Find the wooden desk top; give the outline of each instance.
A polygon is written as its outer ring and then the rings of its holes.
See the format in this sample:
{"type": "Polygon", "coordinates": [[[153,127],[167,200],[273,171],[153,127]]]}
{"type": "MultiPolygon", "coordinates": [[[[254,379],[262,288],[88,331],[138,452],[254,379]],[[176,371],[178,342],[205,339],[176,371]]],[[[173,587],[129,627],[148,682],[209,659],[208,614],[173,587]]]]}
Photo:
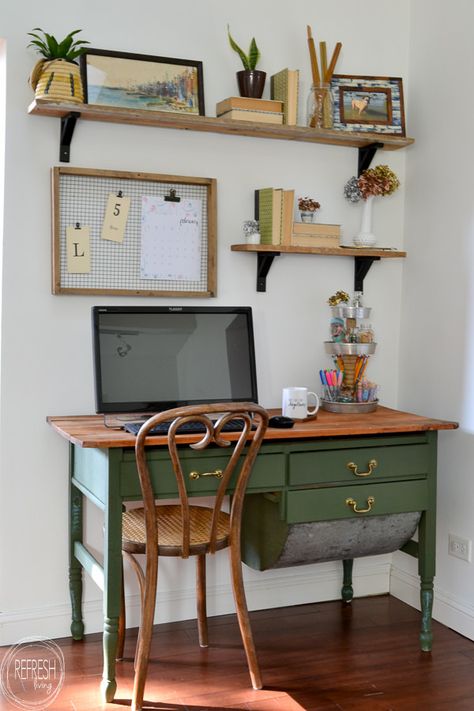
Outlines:
{"type": "MultiPolygon", "coordinates": [[[[360,415],[331,413],[320,409],[316,418],[301,422],[296,422],[292,429],[282,429],[268,428],[264,441],[293,440],[301,440],[309,438],[370,435],[454,429],[458,428],[458,423],[428,418],[379,406],[375,412],[360,415]]],[[[48,416],[47,421],[59,434],[73,444],[88,448],[134,447],[135,436],[120,429],[115,429],[105,426],[103,415],[93,415],[89,416],[48,416]]],[[[149,437],[150,445],[163,445],[167,442],[165,436],[149,437]]],[[[180,435],[179,438],[184,444],[196,441],[200,437],[196,435],[180,435]]],[[[269,410],[270,415],[282,414],[280,410],[269,410]]],[[[230,438],[236,438],[238,434],[226,434],[230,438]]]]}

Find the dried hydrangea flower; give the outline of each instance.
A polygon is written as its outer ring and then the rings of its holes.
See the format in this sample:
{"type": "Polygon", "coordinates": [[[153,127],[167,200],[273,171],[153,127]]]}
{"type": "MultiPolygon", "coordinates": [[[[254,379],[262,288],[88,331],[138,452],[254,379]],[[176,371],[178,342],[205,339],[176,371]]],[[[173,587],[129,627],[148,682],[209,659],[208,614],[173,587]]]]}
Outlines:
{"type": "Polygon", "coordinates": [[[349,294],[339,289],[335,294],[329,297],[328,302],[329,306],[336,306],[341,303],[349,303],[350,299],[349,294]]]}
{"type": "Polygon", "coordinates": [[[400,184],[398,179],[394,172],[386,165],[380,165],[372,169],[367,169],[363,171],[358,181],[359,187],[363,198],[366,199],[371,196],[385,196],[393,193],[398,188],[400,184]]]}
{"type": "Polygon", "coordinates": [[[298,198],[298,207],[300,211],[307,212],[313,212],[320,208],[320,203],[311,198],[307,197],[302,197],[298,198]]]}
{"type": "Polygon", "coordinates": [[[359,183],[357,177],[353,176],[346,183],[344,187],[344,195],[347,200],[353,203],[357,203],[362,199],[362,195],[359,187],[359,183]]]}

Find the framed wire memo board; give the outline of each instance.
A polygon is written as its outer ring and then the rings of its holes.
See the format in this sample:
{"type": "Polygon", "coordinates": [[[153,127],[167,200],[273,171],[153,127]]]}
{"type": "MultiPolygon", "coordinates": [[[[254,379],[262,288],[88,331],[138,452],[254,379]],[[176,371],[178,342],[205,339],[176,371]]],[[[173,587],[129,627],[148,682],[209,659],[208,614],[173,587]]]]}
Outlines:
{"type": "Polygon", "coordinates": [[[212,297],[216,295],[216,179],[64,167],[54,167],[52,173],[52,294],[97,294],[178,297],[212,297]]]}

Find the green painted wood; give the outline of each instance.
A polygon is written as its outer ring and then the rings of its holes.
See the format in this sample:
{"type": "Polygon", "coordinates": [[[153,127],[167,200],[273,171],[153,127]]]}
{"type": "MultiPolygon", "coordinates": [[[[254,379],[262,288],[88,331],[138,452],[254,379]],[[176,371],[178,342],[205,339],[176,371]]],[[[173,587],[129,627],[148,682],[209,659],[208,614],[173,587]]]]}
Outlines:
{"type": "Polygon", "coordinates": [[[333,437],[324,437],[305,440],[289,441],[283,443],[287,452],[296,451],[300,452],[309,451],[341,451],[349,449],[362,449],[368,447],[394,447],[406,445],[425,444],[429,441],[426,432],[412,432],[414,433],[394,434],[386,434],[355,436],[333,437]]]}
{"type": "Polygon", "coordinates": [[[353,559],[347,559],[343,561],[343,583],[341,591],[341,596],[344,602],[349,603],[352,601],[353,597],[352,573],[353,571],[353,559]]]}
{"type": "Polygon", "coordinates": [[[83,485],[74,477],[73,477],[71,482],[75,488],[85,496],[96,506],[103,511],[105,508],[105,502],[94,495],[87,487],[83,485]]]}
{"type": "Polygon", "coordinates": [[[81,564],[83,568],[102,591],[104,590],[104,571],[103,567],[81,542],[76,542],[74,548],[75,557],[81,564]]]}
{"type": "Polygon", "coordinates": [[[118,623],[121,601],[122,559],[121,543],[122,533],[122,497],[120,491],[120,477],[116,475],[119,470],[122,456],[121,449],[109,450],[108,462],[109,468],[107,480],[106,505],[104,513],[104,582],[103,605],[104,624],[103,633],[103,651],[104,661],[101,687],[102,697],[105,702],[109,703],[113,700],[116,690],[115,665],[118,637],[118,623]]]}
{"type": "Polygon", "coordinates": [[[432,628],[431,624],[433,599],[433,582],[436,564],[436,495],[437,483],[436,479],[437,463],[437,443],[438,433],[434,431],[428,433],[430,445],[430,458],[428,474],[428,504],[422,516],[419,527],[418,546],[419,550],[418,563],[418,569],[420,577],[420,597],[422,617],[421,623],[420,644],[422,651],[430,651],[432,646],[432,628]]]}
{"type": "Polygon", "coordinates": [[[331,487],[293,491],[289,491],[287,495],[287,514],[286,519],[288,523],[297,523],[313,521],[333,520],[363,516],[368,516],[424,510],[428,505],[428,489],[426,481],[421,480],[390,483],[371,483],[348,486],[331,487]],[[369,513],[355,513],[346,503],[347,498],[356,499],[358,509],[366,509],[369,496],[375,496],[375,501],[369,513]]]}
{"type": "Polygon", "coordinates": [[[424,444],[385,447],[379,446],[375,447],[353,448],[343,450],[298,452],[290,454],[289,485],[299,485],[319,483],[353,482],[362,480],[367,481],[384,481],[396,478],[404,479],[414,477],[426,476],[429,459],[429,446],[424,444]],[[367,477],[356,476],[347,466],[349,462],[357,465],[357,471],[364,473],[369,471],[369,464],[370,460],[376,460],[377,465],[367,477]]]}
{"type": "Polygon", "coordinates": [[[73,639],[78,640],[82,639],[84,634],[84,625],[82,615],[82,598],[83,580],[82,567],[80,563],[74,555],[74,546],[78,539],[82,538],[82,495],[77,491],[72,494],[70,508],[71,512],[70,519],[70,554],[69,577],[69,586],[72,612],[71,633],[73,639]]]}
{"type": "Polygon", "coordinates": [[[419,549],[418,542],[413,540],[409,540],[401,549],[401,551],[413,557],[418,558],[419,554],[419,549]]]}
{"type": "Polygon", "coordinates": [[[68,532],[69,544],[69,587],[72,611],[71,634],[74,640],[82,640],[84,633],[84,625],[82,615],[82,602],[83,580],[82,566],[75,556],[74,549],[76,542],[81,541],[83,536],[83,499],[82,495],[72,483],[74,476],[74,449],[73,445],[69,445],[69,528],[68,532]]]}
{"type": "Polygon", "coordinates": [[[74,475],[77,483],[104,505],[106,501],[108,466],[109,466],[108,453],[108,449],[99,449],[75,447],[74,452],[74,475]]]}
{"type": "MultiPolygon", "coordinates": [[[[282,551],[290,523],[317,521],[422,510],[418,543],[422,622],[420,640],[423,651],[431,648],[431,617],[435,563],[436,498],[436,432],[419,432],[406,434],[348,437],[293,441],[289,439],[263,445],[250,480],[244,512],[242,539],[243,561],[259,570],[271,567],[282,551]],[[361,469],[367,456],[382,462],[370,478],[358,478],[345,468],[346,460],[361,461],[361,469]],[[361,508],[366,508],[367,496],[375,496],[375,503],[370,514],[355,514],[345,503],[346,498],[353,497],[361,508]],[[342,479],[338,473],[341,461],[343,465],[342,479]]],[[[123,500],[140,499],[140,493],[133,448],[94,449],[71,446],[70,477],[70,584],[73,621],[71,627],[72,635],[80,640],[84,630],[81,611],[82,587],[82,564],[73,553],[75,549],[87,568],[94,567],[91,559],[82,553],[82,493],[104,510],[104,669],[102,687],[104,701],[112,701],[116,690],[115,669],[121,575],[121,510],[123,500]]],[[[175,497],[176,490],[167,452],[162,448],[149,448],[157,498],[175,497]]],[[[184,454],[186,471],[221,469],[218,450],[208,450],[206,455],[190,450],[184,454]]],[[[342,596],[345,601],[352,599],[351,561],[345,561],[342,596]]],[[[205,495],[215,490],[208,478],[191,482],[193,495],[205,495]]],[[[404,547],[413,555],[417,545],[404,547]]]]}
{"type": "Polygon", "coordinates": [[[288,533],[288,526],[282,515],[281,506],[282,494],[251,494],[246,496],[243,510],[241,544],[242,552],[242,561],[250,567],[256,570],[265,570],[271,568],[278,559],[284,546],[288,533]]]}
{"type": "MultiPolygon", "coordinates": [[[[192,451],[183,453],[182,466],[190,494],[202,496],[211,495],[216,492],[219,482],[217,478],[207,477],[193,480],[188,477],[192,471],[205,472],[211,472],[224,469],[227,462],[227,458],[220,449],[212,449],[201,452],[192,451]]],[[[273,448],[260,453],[252,472],[247,488],[249,492],[254,491],[283,488],[286,482],[286,469],[285,454],[281,447],[273,448]]],[[[150,475],[153,487],[158,492],[158,498],[168,498],[177,496],[176,481],[167,451],[152,450],[149,457],[150,467],[150,475]]],[[[141,494],[136,467],[134,459],[127,458],[122,462],[120,478],[122,498],[130,500],[136,497],[140,498],[141,494]]],[[[229,492],[233,491],[233,483],[237,476],[237,471],[231,480],[229,492]]]]}

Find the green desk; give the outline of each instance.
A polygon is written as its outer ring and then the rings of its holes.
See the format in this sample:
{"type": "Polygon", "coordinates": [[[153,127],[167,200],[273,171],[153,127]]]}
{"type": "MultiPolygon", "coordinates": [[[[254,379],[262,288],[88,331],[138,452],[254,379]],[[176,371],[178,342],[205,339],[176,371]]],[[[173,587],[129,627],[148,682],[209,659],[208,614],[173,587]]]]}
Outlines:
{"type": "MultiPolygon", "coordinates": [[[[422,650],[431,650],[431,619],[435,557],[437,430],[457,428],[457,423],[430,419],[379,407],[376,412],[362,415],[344,415],[320,411],[316,419],[296,424],[292,430],[268,430],[249,483],[246,509],[244,514],[243,561],[258,569],[272,567],[282,554],[289,528],[307,523],[377,517],[400,513],[421,512],[418,544],[411,541],[402,549],[418,557],[422,614],[420,641],[422,650]]],[[[104,629],[103,634],[104,666],[102,689],[104,701],[112,702],[116,690],[115,667],[122,567],[121,550],[121,515],[123,502],[141,499],[134,457],[134,436],[105,427],[101,416],[48,417],[49,424],[69,442],[70,462],[70,560],[69,577],[72,608],[71,636],[78,640],[83,637],[82,602],[82,568],[90,573],[103,592],[104,629]],[[83,496],[104,511],[104,565],[100,565],[83,544],[83,496]]],[[[149,442],[150,467],[157,498],[176,497],[175,484],[163,437],[150,437],[149,442]]],[[[187,448],[185,455],[188,472],[201,467],[209,471],[221,468],[219,448],[197,452],[187,448]]],[[[197,496],[213,495],[216,480],[201,478],[190,482],[190,491],[197,496]]],[[[352,598],[351,559],[344,563],[343,598],[348,601],[352,598]]],[[[180,436],[184,446],[197,437],[180,436]]]]}

